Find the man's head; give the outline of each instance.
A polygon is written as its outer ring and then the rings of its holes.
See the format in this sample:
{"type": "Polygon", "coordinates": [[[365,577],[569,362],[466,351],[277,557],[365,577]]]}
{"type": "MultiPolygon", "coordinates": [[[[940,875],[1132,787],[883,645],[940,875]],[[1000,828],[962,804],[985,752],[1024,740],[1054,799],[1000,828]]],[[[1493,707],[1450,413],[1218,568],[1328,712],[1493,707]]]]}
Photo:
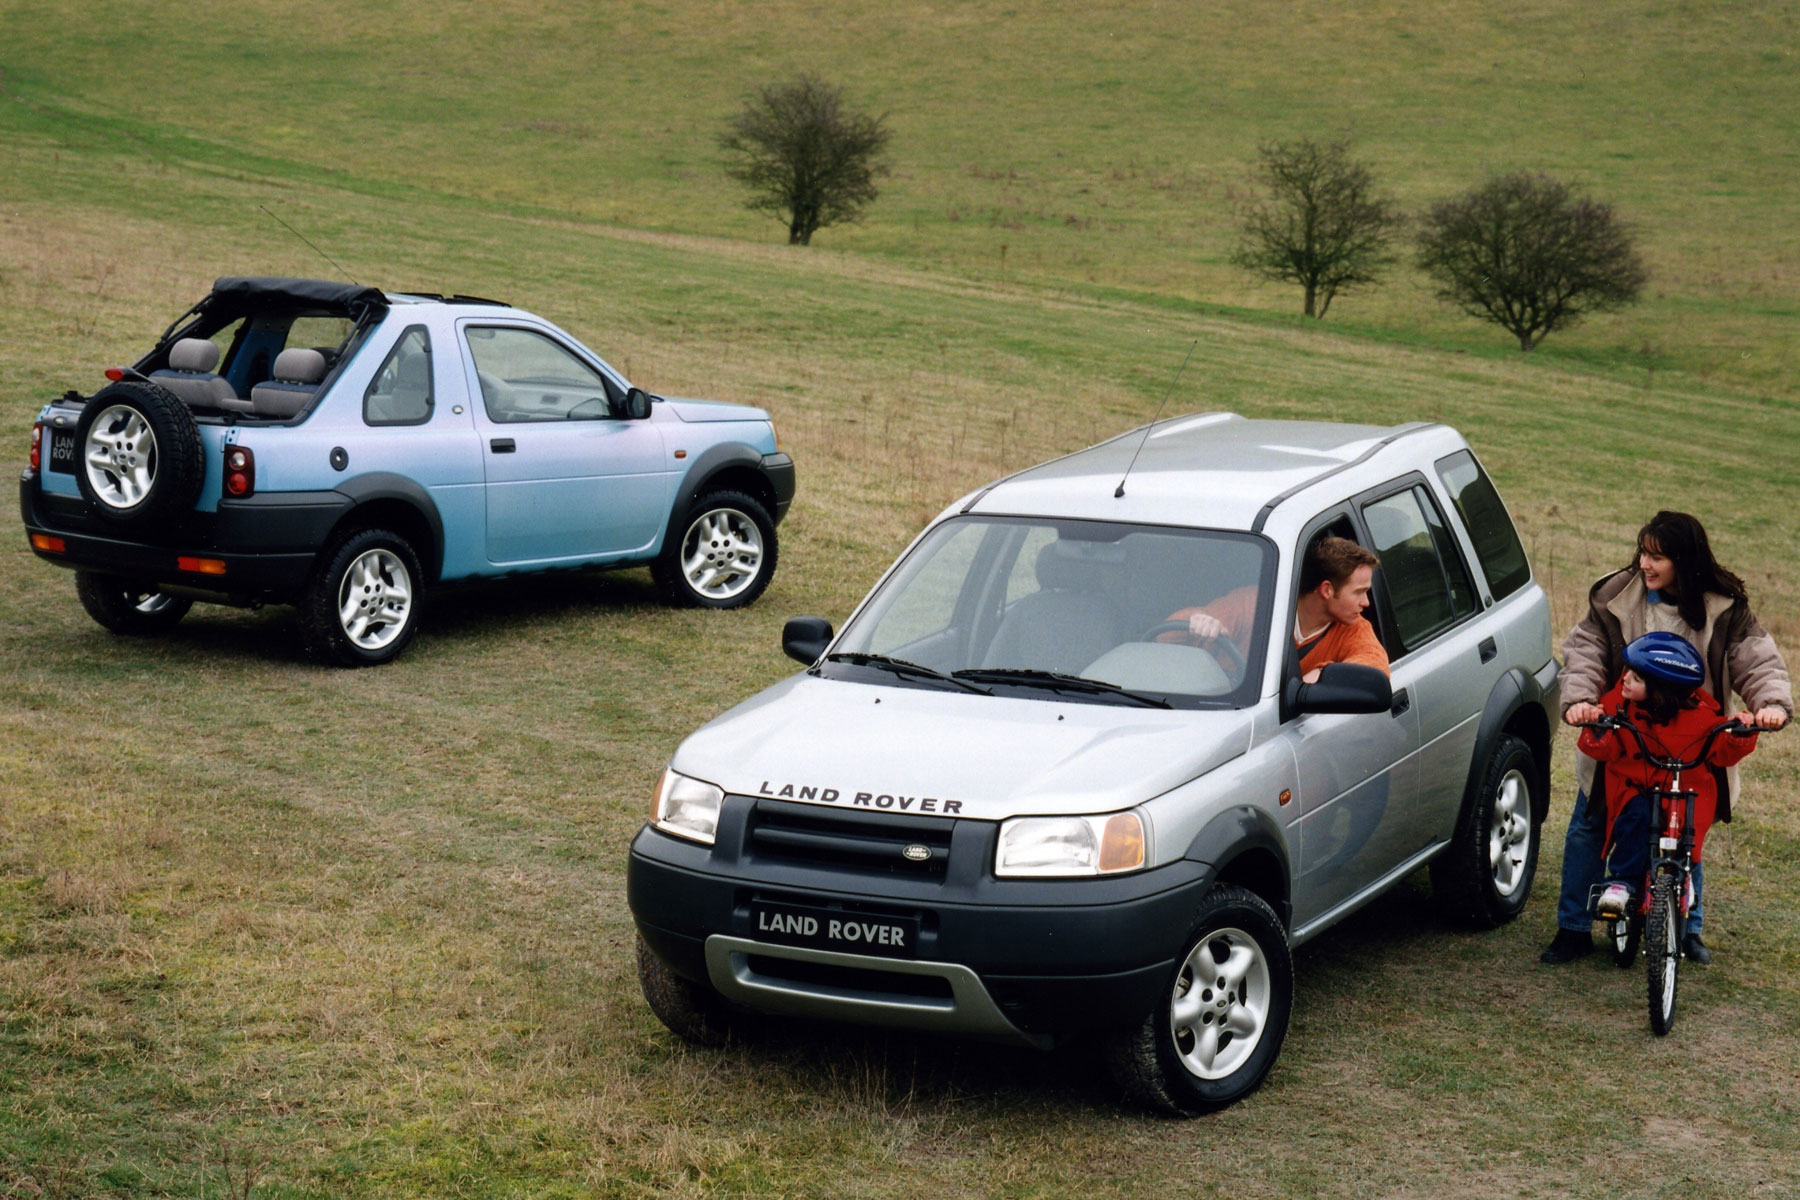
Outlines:
{"type": "Polygon", "coordinates": [[[1300,583],[1302,598],[1316,596],[1323,614],[1339,624],[1356,621],[1368,605],[1373,569],[1380,564],[1378,557],[1360,544],[1342,537],[1327,536],[1312,543],[1302,567],[1300,583]]]}

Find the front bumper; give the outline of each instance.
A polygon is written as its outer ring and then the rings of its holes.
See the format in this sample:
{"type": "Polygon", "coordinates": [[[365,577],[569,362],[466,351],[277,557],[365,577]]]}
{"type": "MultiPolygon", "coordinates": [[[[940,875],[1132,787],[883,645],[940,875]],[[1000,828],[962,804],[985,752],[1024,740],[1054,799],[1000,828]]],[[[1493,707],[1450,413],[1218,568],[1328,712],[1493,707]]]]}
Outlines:
{"type": "Polygon", "coordinates": [[[982,821],[884,818],[827,810],[829,820],[905,838],[935,833],[947,848],[947,864],[936,877],[876,866],[836,852],[798,859],[755,832],[768,818],[814,820],[818,806],[728,797],[714,848],[689,843],[646,827],[633,842],[628,865],[628,900],[640,934],[653,952],[678,975],[709,984],[732,1002],[760,1011],[1049,1045],[1082,1031],[1139,1020],[1159,999],[1192,924],[1196,903],[1212,880],[1209,866],[1188,860],[1112,879],[1000,880],[990,874],[997,825],[982,821]],[[915,955],[901,958],[782,943],[753,929],[752,905],[799,906],[875,923],[885,916],[917,923],[915,955]]]}
{"type": "Polygon", "coordinates": [[[36,472],[26,471],[20,480],[20,512],[35,554],[59,566],[120,576],[175,592],[234,602],[286,601],[298,596],[308,579],[320,545],[352,504],[350,497],[335,491],[257,495],[240,501],[222,500],[216,512],[195,512],[167,529],[142,530],[116,527],[93,515],[86,501],[42,491],[36,472]],[[205,559],[215,566],[205,571],[183,569],[181,559],[205,559]],[[45,549],[39,538],[55,539],[61,550],[45,549]]]}
{"type": "Polygon", "coordinates": [[[796,477],[794,463],[789,455],[779,452],[762,456],[761,469],[774,494],[774,506],[771,516],[776,523],[780,522],[788,510],[796,491],[796,477]]]}

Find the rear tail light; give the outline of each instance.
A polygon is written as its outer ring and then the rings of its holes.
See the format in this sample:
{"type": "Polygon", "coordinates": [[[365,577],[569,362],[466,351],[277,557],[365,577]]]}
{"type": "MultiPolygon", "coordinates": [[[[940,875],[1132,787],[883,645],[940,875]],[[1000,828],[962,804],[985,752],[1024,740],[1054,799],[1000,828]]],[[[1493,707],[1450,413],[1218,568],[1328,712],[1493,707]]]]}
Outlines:
{"type": "Polygon", "coordinates": [[[246,447],[229,443],[224,449],[223,493],[230,498],[243,498],[253,494],[255,487],[255,462],[253,452],[246,447]]]}
{"type": "Polygon", "coordinates": [[[44,428],[42,422],[36,422],[33,426],[29,459],[30,470],[36,471],[41,468],[44,428]]]}
{"type": "Polygon", "coordinates": [[[119,367],[112,367],[105,370],[104,377],[113,382],[118,382],[124,379],[126,375],[125,368],[119,367]]]}

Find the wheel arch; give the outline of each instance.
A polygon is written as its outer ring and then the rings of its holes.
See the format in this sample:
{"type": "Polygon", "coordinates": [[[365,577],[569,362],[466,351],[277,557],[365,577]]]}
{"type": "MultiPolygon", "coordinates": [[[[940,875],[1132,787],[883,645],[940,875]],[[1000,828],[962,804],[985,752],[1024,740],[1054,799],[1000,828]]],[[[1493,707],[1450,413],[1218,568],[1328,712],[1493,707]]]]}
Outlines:
{"type": "Polygon", "coordinates": [[[1291,927],[1291,878],[1285,841],[1272,815],[1252,805],[1238,805],[1212,818],[1191,841],[1185,857],[1212,867],[1204,881],[1203,891],[1219,884],[1236,884],[1259,896],[1276,914],[1285,930],[1291,927]]]}
{"type": "Polygon", "coordinates": [[[1474,808],[1484,769],[1500,737],[1507,735],[1519,738],[1531,749],[1535,768],[1533,818],[1539,824],[1547,817],[1550,789],[1551,753],[1553,730],[1545,706],[1545,693],[1535,677],[1516,666],[1504,674],[1491,691],[1479,722],[1456,828],[1459,837],[1465,830],[1474,808]]]}
{"type": "Polygon", "coordinates": [[[352,500],[349,509],[334,526],[321,552],[352,531],[368,528],[385,528],[405,538],[418,556],[427,583],[435,582],[441,573],[444,554],[444,535],[442,517],[428,491],[416,482],[399,475],[374,473],[347,480],[335,489],[352,500]]]}
{"type": "Polygon", "coordinates": [[[760,502],[773,520],[777,520],[779,499],[775,489],[762,467],[763,456],[746,444],[728,443],[711,447],[698,455],[682,479],[673,502],[664,537],[665,545],[685,528],[689,516],[701,496],[713,491],[732,490],[743,492],[760,502]]]}

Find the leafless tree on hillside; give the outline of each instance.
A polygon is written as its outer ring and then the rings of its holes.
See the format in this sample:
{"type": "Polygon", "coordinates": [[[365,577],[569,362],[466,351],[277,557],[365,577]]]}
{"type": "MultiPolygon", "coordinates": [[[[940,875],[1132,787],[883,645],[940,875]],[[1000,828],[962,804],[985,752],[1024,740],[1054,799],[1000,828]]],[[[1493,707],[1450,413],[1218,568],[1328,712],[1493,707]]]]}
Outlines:
{"type": "Polygon", "coordinates": [[[875,179],[888,171],[880,156],[890,137],[885,116],[871,116],[847,105],[841,88],[804,73],[789,83],[765,85],[746,98],[742,111],[729,121],[717,141],[730,158],[725,172],[750,190],[747,208],[772,213],[787,224],[790,244],[807,245],[818,228],[859,219],[863,209],[878,196],[875,179]]]}
{"type": "Polygon", "coordinates": [[[1348,141],[1300,141],[1263,143],[1254,177],[1265,195],[1246,209],[1240,244],[1232,256],[1233,263],[1273,280],[1300,284],[1304,293],[1303,314],[1323,319],[1338,291],[1376,282],[1396,257],[1390,246],[1404,219],[1394,204],[1375,194],[1369,166],[1352,159],[1348,141]]]}
{"type": "Polygon", "coordinates": [[[1438,296],[1471,315],[1501,325],[1518,339],[1522,351],[1529,351],[1550,332],[1569,325],[1587,313],[1613,309],[1635,301],[1648,278],[1629,229],[1609,205],[1574,193],[1567,184],[1542,173],[1520,172],[1495,177],[1461,195],[1432,205],[1424,217],[1419,238],[1418,265],[1438,282],[1438,296]]]}

